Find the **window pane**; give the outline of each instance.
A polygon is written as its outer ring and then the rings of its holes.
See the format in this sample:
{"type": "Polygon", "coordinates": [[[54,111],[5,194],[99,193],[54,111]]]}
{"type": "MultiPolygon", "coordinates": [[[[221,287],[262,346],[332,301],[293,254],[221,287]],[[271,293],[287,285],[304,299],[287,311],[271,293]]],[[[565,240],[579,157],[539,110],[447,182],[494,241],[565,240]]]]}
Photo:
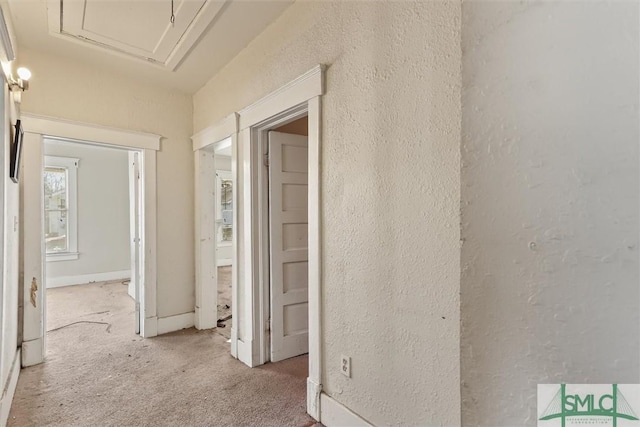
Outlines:
{"type": "Polygon", "coordinates": [[[68,252],[67,212],[65,209],[60,211],[45,211],[45,233],[46,251],[47,253],[68,252]]]}
{"type": "Polygon", "coordinates": [[[67,170],[63,168],[46,167],[44,174],[44,185],[45,205],[45,209],[67,209],[67,170]]]}
{"type": "Polygon", "coordinates": [[[223,179],[221,182],[221,205],[222,211],[231,211],[232,209],[232,180],[223,179]]]}
{"type": "Polygon", "coordinates": [[[232,227],[233,219],[233,206],[232,202],[233,194],[233,187],[232,180],[228,179],[221,179],[221,212],[222,214],[221,241],[232,241],[232,235],[233,231],[232,227]]]}
{"type": "Polygon", "coordinates": [[[232,226],[228,225],[230,226],[223,226],[222,229],[222,241],[232,241],[232,226]]]}

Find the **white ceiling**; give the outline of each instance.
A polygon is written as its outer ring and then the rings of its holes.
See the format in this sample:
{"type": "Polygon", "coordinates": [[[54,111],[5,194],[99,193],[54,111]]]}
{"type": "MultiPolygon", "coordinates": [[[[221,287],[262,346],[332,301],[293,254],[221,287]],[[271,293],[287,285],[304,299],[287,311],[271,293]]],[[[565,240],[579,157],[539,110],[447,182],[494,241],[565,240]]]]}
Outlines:
{"type": "Polygon", "coordinates": [[[175,25],[170,24],[172,0],[60,0],[9,0],[10,12],[19,47],[81,60],[96,66],[114,70],[167,87],[193,93],[201,87],[285,10],[294,0],[174,0],[175,25]]]}

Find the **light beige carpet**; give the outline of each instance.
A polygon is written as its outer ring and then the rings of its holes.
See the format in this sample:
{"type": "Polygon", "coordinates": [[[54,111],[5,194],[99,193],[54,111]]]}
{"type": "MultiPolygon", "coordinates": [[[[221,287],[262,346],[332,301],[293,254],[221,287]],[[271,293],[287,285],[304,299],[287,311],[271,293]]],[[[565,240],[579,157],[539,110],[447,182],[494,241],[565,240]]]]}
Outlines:
{"type": "Polygon", "coordinates": [[[231,357],[226,339],[216,332],[191,329],[149,339],[143,339],[134,334],[133,301],[126,295],[126,286],[119,283],[99,283],[88,285],[47,290],[48,309],[47,363],[22,370],[9,419],[9,426],[308,426],[316,424],[305,412],[305,398],[308,363],[306,356],[251,369],[231,357]],[[85,323],[63,326],[78,321],[104,322],[109,324],[85,323]]]}

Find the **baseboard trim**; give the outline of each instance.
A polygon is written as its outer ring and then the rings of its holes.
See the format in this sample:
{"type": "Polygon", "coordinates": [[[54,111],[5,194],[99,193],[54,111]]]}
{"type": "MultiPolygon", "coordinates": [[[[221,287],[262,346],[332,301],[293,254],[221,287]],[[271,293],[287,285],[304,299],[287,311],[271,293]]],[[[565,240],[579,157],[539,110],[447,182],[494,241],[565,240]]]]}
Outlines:
{"type": "Polygon", "coordinates": [[[149,338],[154,337],[158,335],[158,318],[154,316],[145,319],[141,324],[141,328],[140,335],[144,338],[149,338]]]}
{"type": "Polygon", "coordinates": [[[195,321],[194,321],[196,329],[200,330],[211,329],[217,327],[217,311],[215,312],[208,311],[202,310],[198,307],[195,307],[195,316],[194,314],[195,321]]]}
{"type": "Polygon", "coordinates": [[[320,399],[322,388],[321,384],[319,384],[310,378],[307,378],[307,413],[317,421],[320,421],[320,399]]]}
{"type": "Polygon", "coordinates": [[[252,341],[243,341],[239,339],[236,341],[237,347],[237,359],[245,364],[250,367],[253,367],[252,352],[252,341]]]}
{"type": "Polygon", "coordinates": [[[67,286],[86,284],[94,282],[100,282],[123,279],[129,279],[131,276],[131,270],[122,270],[120,271],[115,271],[100,273],[70,276],[50,277],[46,277],[46,288],[53,288],[67,286]]]}
{"type": "Polygon", "coordinates": [[[195,312],[190,312],[186,313],[162,318],[158,318],[157,325],[157,334],[159,335],[184,329],[189,328],[194,326],[195,320],[195,312]]]}
{"type": "Polygon", "coordinates": [[[23,341],[21,345],[21,349],[22,367],[27,367],[36,365],[44,362],[44,344],[42,338],[36,338],[36,339],[27,341],[23,341]]]}
{"type": "Polygon", "coordinates": [[[327,427],[337,426],[342,427],[371,427],[372,425],[343,405],[324,393],[321,393],[320,398],[320,422],[327,427]]]}
{"type": "Polygon", "coordinates": [[[9,416],[11,407],[17,384],[21,366],[20,362],[21,360],[21,350],[17,349],[7,381],[6,385],[3,389],[1,398],[0,399],[0,426],[6,427],[9,416]]]}
{"type": "Polygon", "coordinates": [[[230,350],[231,356],[237,359],[238,359],[238,335],[237,330],[232,327],[231,331],[230,346],[230,350]]]}

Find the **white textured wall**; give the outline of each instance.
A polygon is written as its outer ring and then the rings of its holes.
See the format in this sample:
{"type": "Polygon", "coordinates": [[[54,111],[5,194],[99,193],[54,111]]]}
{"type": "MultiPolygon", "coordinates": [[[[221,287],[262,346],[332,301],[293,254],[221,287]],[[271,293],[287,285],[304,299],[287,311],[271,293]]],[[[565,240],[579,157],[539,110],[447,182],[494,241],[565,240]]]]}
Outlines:
{"type": "Polygon", "coordinates": [[[129,188],[128,155],[127,151],[86,145],[45,140],[44,155],[76,158],[80,159],[77,173],[78,215],[78,248],[79,256],[77,260],[47,262],[46,266],[47,278],[131,270],[130,247],[129,188]]]}
{"type": "Polygon", "coordinates": [[[322,190],[323,316],[323,391],[374,424],[460,425],[459,328],[459,152],[460,130],[460,5],[456,2],[297,2],[194,96],[195,132],[250,104],[321,62],[328,65],[322,124],[322,190]],[[340,354],[352,356],[352,379],[347,379],[339,373],[340,354]]]}
{"type": "Polygon", "coordinates": [[[22,108],[26,112],[162,135],[161,148],[157,155],[157,231],[157,310],[159,318],[193,311],[195,302],[194,291],[193,194],[193,153],[190,138],[192,134],[192,105],[190,96],[176,91],[171,91],[157,87],[75,61],[50,55],[46,53],[22,49],[20,53],[20,63],[28,65],[33,74],[30,90],[24,94],[22,108]]]}
{"type": "Polygon", "coordinates": [[[638,236],[639,228],[638,98],[639,54],[638,4],[634,2],[463,2],[462,194],[462,371],[463,425],[536,426],[536,383],[636,383],[640,381],[638,236]]]}

